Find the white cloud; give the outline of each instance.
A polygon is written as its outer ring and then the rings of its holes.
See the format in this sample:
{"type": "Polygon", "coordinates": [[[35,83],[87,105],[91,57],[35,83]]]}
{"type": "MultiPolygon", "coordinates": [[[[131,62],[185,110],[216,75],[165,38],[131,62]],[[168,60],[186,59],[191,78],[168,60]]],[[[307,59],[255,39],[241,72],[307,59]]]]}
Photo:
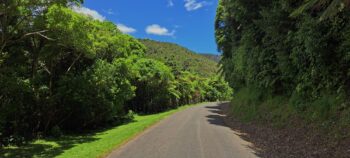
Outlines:
{"type": "Polygon", "coordinates": [[[114,15],[115,14],[113,10],[111,9],[109,9],[105,12],[110,15],[114,15]]]}
{"type": "Polygon", "coordinates": [[[209,5],[209,3],[205,1],[196,2],[198,1],[196,0],[183,0],[185,1],[185,5],[184,5],[187,11],[193,11],[201,8],[205,6],[205,5],[209,5]]]}
{"type": "Polygon", "coordinates": [[[95,10],[90,9],[85,7],[73,6],[72,7],[72,8],[75,12],[86,15],[92,17],[92,18],[97,20],[104,21],[106,18],[100,14],[95,10]]]}
{"type": "Polygon", "coordinates": [[[174,36],[175,32],[175,30],[174,30],[170,32],[169,31],[168,29],[157,24],[155,24],[147,26],[146,31],[147,34],[150,34],[164,36],[174,36]]]}
{"type": "Polygon", "coordinates": [[[174,5],[174,4],[173,0],[168,0],[168,2],[167,6],[169,7],[173,7],[174,5]]]}
{"type": "Polygon", "coordinates": [[[136,29],[132,28],[133,27],[129,27],[123,24],[117,24],[118,29],[122,32],[125,33],[132,33],[136,32],[136,29]]]}

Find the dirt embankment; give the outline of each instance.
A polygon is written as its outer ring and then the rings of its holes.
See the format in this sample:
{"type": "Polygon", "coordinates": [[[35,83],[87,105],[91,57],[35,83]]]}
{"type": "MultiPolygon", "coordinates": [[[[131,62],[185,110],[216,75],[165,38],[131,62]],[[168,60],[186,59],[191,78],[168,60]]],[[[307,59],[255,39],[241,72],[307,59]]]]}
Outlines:
{"type": "Polygon", "coordinates": [[[224,120],[227,126],[228,126],[233,130],[237,132],[239,136],[254,145],[248,146],[255,150],[257,156],[264,158],[350,158],[350,138],[338,140],[330,139],[325,136],[310,126],[296,122],[292,123],[290,126],[282,128],[275,128],[267,123],[262,124],[253,122],[249,123],[244,123],[235,118],[232,114],[228,114],[229,108],[229,104],[222,104],[221,107],[222,112],[226,114],[224,120]]]}

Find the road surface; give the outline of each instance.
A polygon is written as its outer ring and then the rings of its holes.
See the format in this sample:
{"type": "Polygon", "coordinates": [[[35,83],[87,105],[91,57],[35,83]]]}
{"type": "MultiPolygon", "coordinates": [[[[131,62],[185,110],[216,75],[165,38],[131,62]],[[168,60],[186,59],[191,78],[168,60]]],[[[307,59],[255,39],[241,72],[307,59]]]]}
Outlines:
{"type": "Polygon", "coordinates": [[[233,131],[225,125],[222,119],[223,115],[220,114],[219,103],[207,103],[199,106],[192,107],[183,111],[176,113],[150,128],[140,135],[115,151],[110,154],[107,158],[255,158],[257,157],[249,146],[252,145],[243,140],[233,131]]]}

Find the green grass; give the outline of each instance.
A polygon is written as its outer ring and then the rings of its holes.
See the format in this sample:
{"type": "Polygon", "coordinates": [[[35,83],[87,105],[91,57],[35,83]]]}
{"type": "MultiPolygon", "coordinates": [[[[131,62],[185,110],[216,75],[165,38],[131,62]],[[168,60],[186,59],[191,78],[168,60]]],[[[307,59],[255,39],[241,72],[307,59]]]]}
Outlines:
{"type": "Polygon", "coordinates": [[[48,158],[52,157],[65,158],[90,158],[103,157],[140,133],[157,122],[178,111],[186,109],[191,106],[188,105],[172,110],[161,113],[151,115],[141,116],[135,116],[135,118],[132,122],[110,129],[100,132],[92,134],[79,135],[75,135],[65,136],[58,139],[42,139],[34,141],[24,146],[18,147],[8,147],[0,149],[0,157],[17,158],[25,158],[29,157],[38,158],[48,158]]]}

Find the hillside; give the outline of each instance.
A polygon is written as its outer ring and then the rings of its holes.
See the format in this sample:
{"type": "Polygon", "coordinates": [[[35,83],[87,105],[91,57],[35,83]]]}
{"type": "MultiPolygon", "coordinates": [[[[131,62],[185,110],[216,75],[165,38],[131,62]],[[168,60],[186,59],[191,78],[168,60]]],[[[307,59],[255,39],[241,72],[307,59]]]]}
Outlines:
{"type": "Polygon", "coordinates": [[[210,54],[208,53],[209,54],[203,53],[204,54],[199,54],[205,57],[218,63],[219,63],[219,62],[221,58],[221,56],[219,55],[210,54]]]}
{"type": "Polygon", "coordinates": [[[146,57],[158,60],[163,62],[174,69],[174,71],[185,70],[198,74],[204,77],[213,76],[217,71],[217,64],[215,61],[208,58],[176,44],[169,43],[165,42],[161,42],[147,39],[140,39],[140,42],[144,44],[147,48],[146,53],[146,57]]]}

